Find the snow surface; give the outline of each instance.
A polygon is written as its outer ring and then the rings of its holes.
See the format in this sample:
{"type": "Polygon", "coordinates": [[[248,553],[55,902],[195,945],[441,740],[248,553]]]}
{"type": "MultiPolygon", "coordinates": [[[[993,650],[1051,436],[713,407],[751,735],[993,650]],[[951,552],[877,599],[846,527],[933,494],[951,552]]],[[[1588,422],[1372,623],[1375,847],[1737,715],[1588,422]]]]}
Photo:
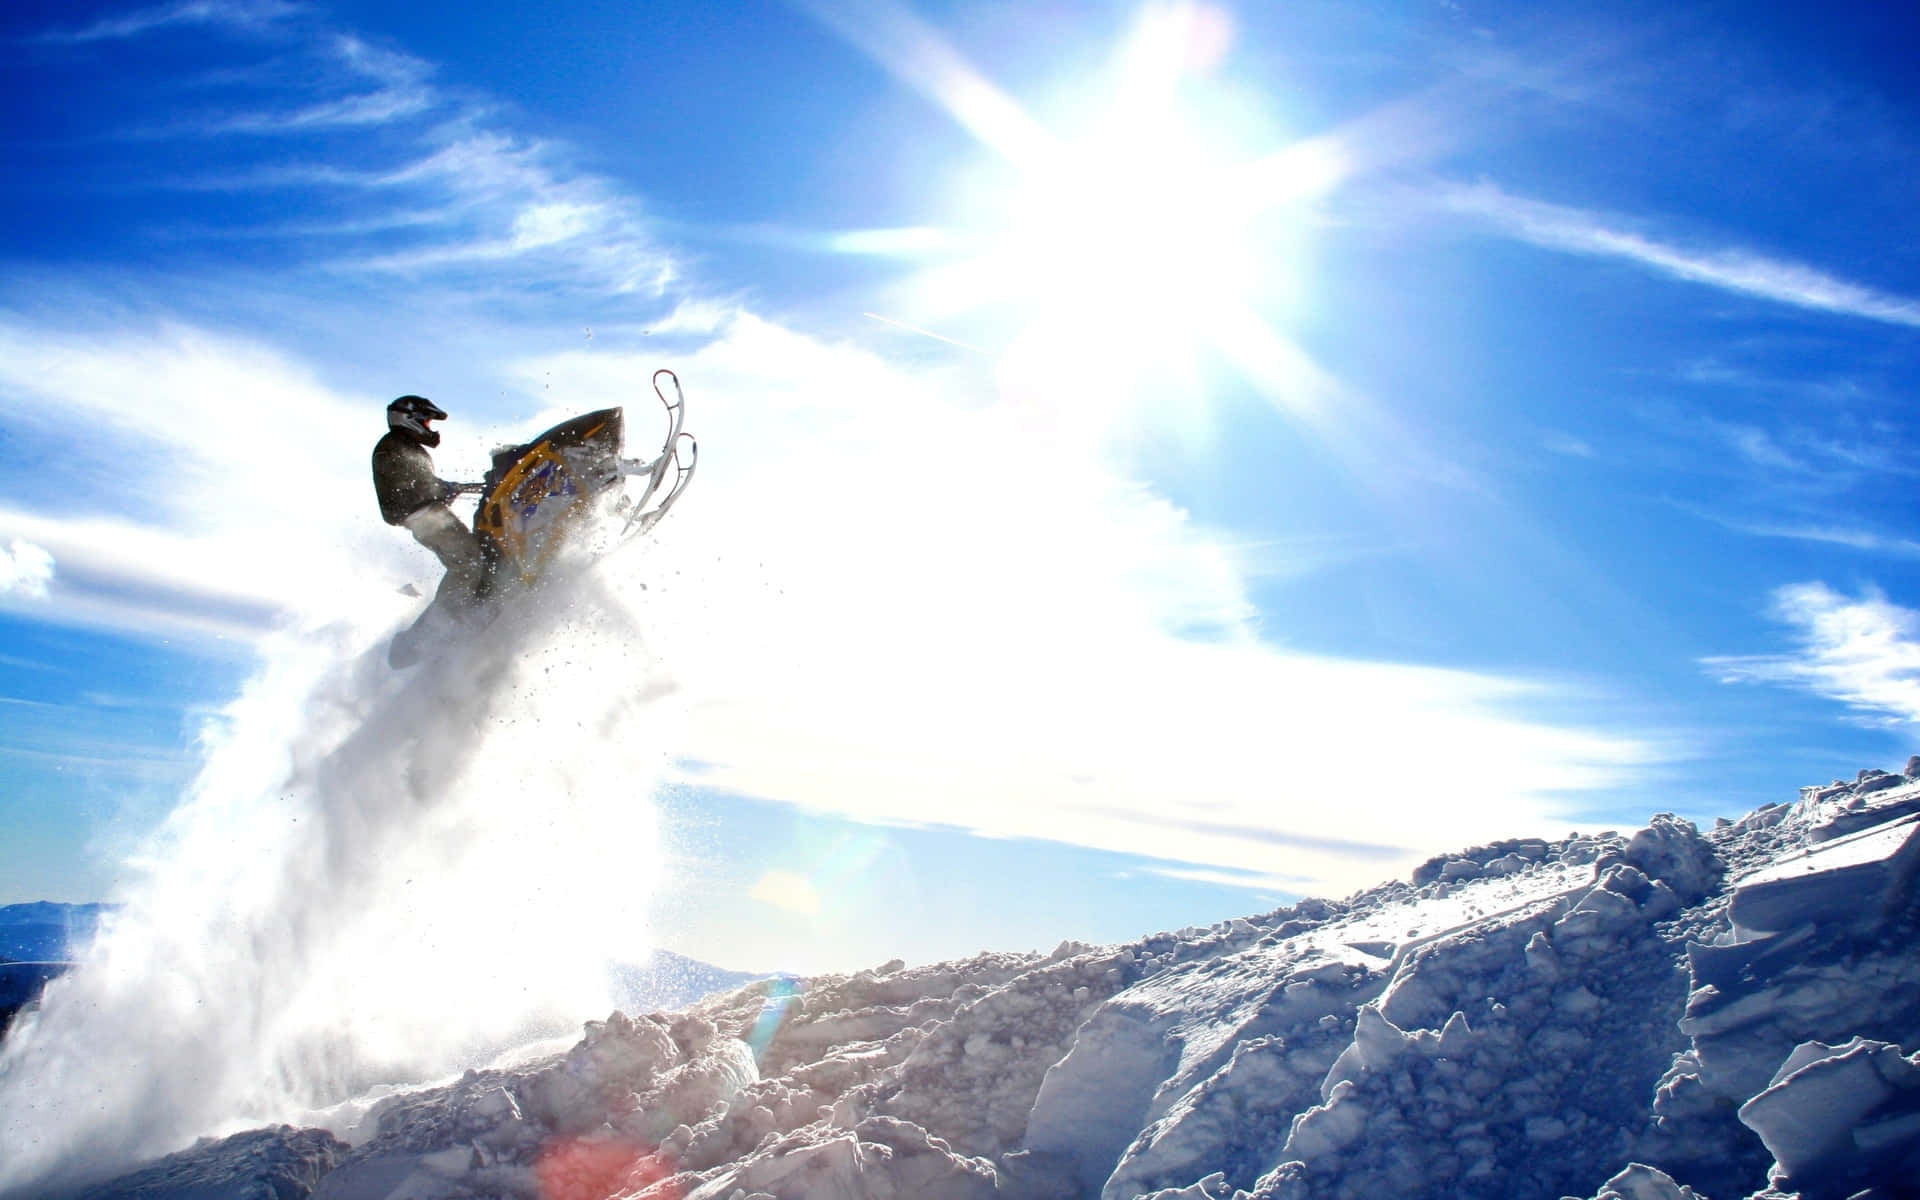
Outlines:
{"type": "Polygon", "coordinates": [[[88,1200],[211,1200],[245,1196],[362,1200],[504,1197],[550,1200],[1039,1200],[1276,1200],[1311,1197],[1593,1197],[1597,1200],[1907,1196],[1920,1184],[1920,904],[1913,871],[1920,779],[1862,772],[1860,785],[1823,788],[1707,832],[1664,814],[1636,833],[1505,842],[1430,861],[1407,882],[1118,946],[1063,945],[1050,954],[997,954],[910,968],[897,961],[849,976],[760,981],[676,1013],[612,1014],[566,1052],[383,1099],[342,1135],[280,1127],[209,1142],[86,1193],[88,1200]],[[1761,895],[1767,930],[1737,926],[1731,914],[1761,895]]]}

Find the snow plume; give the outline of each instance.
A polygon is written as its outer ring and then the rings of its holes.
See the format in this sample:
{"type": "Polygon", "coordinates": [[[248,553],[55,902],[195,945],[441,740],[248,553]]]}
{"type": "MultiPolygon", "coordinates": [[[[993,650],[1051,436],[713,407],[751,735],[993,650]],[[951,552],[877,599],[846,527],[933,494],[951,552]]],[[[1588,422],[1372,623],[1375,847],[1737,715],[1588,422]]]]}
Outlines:
{"type": "Polygon", "coordinates": [[[0,1055],[0,1195],[39,1195],[184,1145],[199,1135],[262,1121],[348,1122],[358,1113],[321,1111],[384,1083],[431,1079],[478,1063],[533,1036],[576,1028],[581,1013],[610,1009],[608,961],[646,957],[644,912],[655,846],[649,794],[671,740],[671,706],[648,687],[644,646],[583,579],[556,583],[537,612],[504,616],[480,639],[414,671],[392,673],[363,631],[344,626],[271,641],[265,666],[212,732],[204,771],[135,867],[139,880],[75,969],[49,987],[41,1010],[20,1019],[0,1055]]]}

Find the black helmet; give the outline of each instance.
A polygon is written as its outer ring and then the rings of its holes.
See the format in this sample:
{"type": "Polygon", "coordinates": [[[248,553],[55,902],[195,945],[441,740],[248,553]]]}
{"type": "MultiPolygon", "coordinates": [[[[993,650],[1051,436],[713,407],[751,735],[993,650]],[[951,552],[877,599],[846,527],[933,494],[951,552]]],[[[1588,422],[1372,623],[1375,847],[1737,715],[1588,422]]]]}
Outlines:
{"type": "Polygon", "coordinates": [[[433,447],[440,443],[440,433],[428,427],[430,421],[446,419],[448,414],[426,398],[416,395],[404,395],[393,401],[387,408],[389,427],[404,432],[423,445],[433,447]]]}

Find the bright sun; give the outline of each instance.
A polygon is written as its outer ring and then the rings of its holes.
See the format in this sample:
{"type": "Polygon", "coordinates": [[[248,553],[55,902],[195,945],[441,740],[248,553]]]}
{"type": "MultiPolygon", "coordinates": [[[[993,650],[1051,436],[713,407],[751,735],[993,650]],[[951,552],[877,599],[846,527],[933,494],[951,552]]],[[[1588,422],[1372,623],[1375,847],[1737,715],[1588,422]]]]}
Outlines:
{"type": "Polygon", "coordinates": [[[985,344],[1000,360],[1002,379],[1026,395],[1098,394],[1105,405],[1156,391],[1198,396],[1199,359],[1212,351],[1260,387],[1303,412],[1312,410],[1314,389],[1304,357],[1260,315],[1273,297],[1298,295],[1306,204],[1339,183],[1346,169],[1332,142],[1300,142],[1266,154],[1235,142],[1213,75],[1232,40],[1231,20],[1219,8],[1194,3],[1146,7],[1091,93],[1098,98],[1071,138],[1060,138],[941,47],[917,34],[912,52],[889,56],[1013,169],[1011,186],[979,196],[961,220],[974,253],[922,273],[914,284],[914,310],[935,327],[983,311],[1013,318],[1011,328],[985,344]]]}
{"type": "Polygon", "coordinates": [[[1186,314],[1246,297],[1257,276],[1250,212],[1238,208],[1227,192],[1224,167],[1204,160],[1169,119],[1126,131],[1101,134],[1065,149],[1058,160],[1028,172],[1014,204],[1012,226],[991,255],[1008,296],[1046,311],[1075,310],[1100,323],[1184,323],[1186,314]]]}

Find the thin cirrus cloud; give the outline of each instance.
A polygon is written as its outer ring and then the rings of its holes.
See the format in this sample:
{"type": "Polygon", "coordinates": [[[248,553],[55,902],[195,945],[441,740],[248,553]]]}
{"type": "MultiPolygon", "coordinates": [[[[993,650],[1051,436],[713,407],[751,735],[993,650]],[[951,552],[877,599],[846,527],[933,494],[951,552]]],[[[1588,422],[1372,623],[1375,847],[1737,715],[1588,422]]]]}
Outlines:
{"type": "Polygon", "coordinates": [[[1839,493],[1868,482],[1889,480],[1916,474],[1915,467],[1907,460],[1901,442],[1890,440],[1883,444],[1793,424],[1776,431],[1745,424],[1707,420],[1704,427],[1714,441],[1735,452],[1741,461],[1781,482],[1804,490],[1839,493]]]}
{"type": "Polygon", "coordinates": [[[320,96],[297,106],[204,115],[162,126],[153,132],[212,137],[229,134],[295,134],[309,131],[385,125],[448,105],[448,98],[428,83],[434,72],[429,63],[409,55],[377,47],[352,34],[336,34],[318,39],[315,49],[300,48],[310,61],[313,81],[309,86],[320,96]]]}
{"type": "Polygon", "coordinates": [[[1858,597],[1841,594],[1822,582],[1807,582],[1780,588],[1773,594],[1772,615],[1792,628],[1797,647],[1793,653],[1711,657],[1701,661],[1721,682],[1765,684],[1790,687],[1841,702],[1874,725],[1920,724],[1920,612],[1893,603],[1871,587],[1858,597]]]}
{"type": "Polygon", "coordinates": [[[1568,457],[1591,459],[1597,457],[1593,447],[1588,441],[1562,431],[1549,431],[1542,436],[1541,441],[1542,447],[1552,453],[1568,457]]]}
{"type": "Polygon", "coordinates": [[[1910,538],[1892,537],[1870,531],[1847,527],[1816,525],[1756,525],[1739,525],[1741,531],[1760,536],[1842,546],[1858,550],[1907,558],[1920,558],[1920,542],[1910,538]]]}
{"type": "Polygon", "coordinates": [[[674,257],[658,243],[634,202],[600,179],[567,171],[556,146],[495,131],[453,125],[424,133],[425,153],[396,167],[374,171],[341,170],[331,165],[284,168],[285,176],[237,180],[238,186],[327,185],[354,190],[372,208],[325,240],[338,248],[320,261],[330,270],[421,273],[493,263],[551,272],[588,289],[659,296],[679,273],[674,257]],[[407,245],[372,252],[360,229],[375,237],[401,230],[413,235],[407,245]]]}
{"type": "Polygon", "coordinates": [[[336,99],[282,113],[260,113],[238,114],[210,119],[196,126],[192,132],[207,136],[229,133],[275,134],[322,128],[381,125],[425,112],[437,104],[434,95],[424,87],[380,91],[336,99]]]}
{"type": "Polygon", "coordinates": [[[1627,229],[1623,221],[1593,211],[1518,197],[1490,183],[1445,186],[1436,199],[1442,210],[1484,221],[1500,232],[1535,245],[1577,254],[1626,260],[1668,276],[1782,304],[1909,327],[1920,327],[1920,300],[1850,282],[1807,265],[1742,249],[1706,249],[1685,247],[1627,229]]]}
{"type": "Polygon", "coordinates": [[[264,31],[307,10],[306,6],[277,0],[184,0],[178,3],[159,5],[100,20],[77,29],[45,31],[33,40],[47,44],[79,44],[120,40],[175,26],[218,26],[245,31],[264,31]]]}
{"type": "Polygon", "coordinates": [[[1738,517],[1703,506],[1673,501],[1674,507],[1694,517],[1750,537],[1797,541],[1901,558],[1920,558],[1920,540],[1887,534],[1849,523],[1844,519],[1795,518],[1772,519],[1738,517]]]}
{"type": "MultiPolygon", "coordinates": [[[[185,748],[174,749],[128,740],[89,735],[75,720],[76,714],[84,720],[88,705],[48,705],[35,707],[32,715],[39,720],[23,720],[20,712],[11,713],[6,734],[0,734],[0,759],[21,766],[85,771],[117,779],[173,784],[193,765],[193,754],[185,748]]],[[[17,708],[22,702],[9,698],[0,698],[0,705],[17,708]]]]}
{"type": "Polygon", "coordinates": [[[1714,423],[1714,431],[1746,461],[1762,468],[1793,473],[1806,473],[1809,469],[1808,465],[1781,446],[1767,430],[1750,426],[1714,423]]]}
{"type": "MultiPolygon", "coordinates": [[[[209,82],[166,103],[142,105],[145,124],[118,130],[132,161],[118,176],[172,192],[305,193],[330,215],[251,221],[225,213],[219,221],[156,217],[148,232],[176,245],[281,240],[297,267],[426,278],[456,274],[469,285],[477,273],[510,270],[606,293],[657,296],[679,273],[634,199],[610,181],[572,167],[566,146],[510,129],[491,99],[434,83],[434,64],[325,25],[322,12],[297,6],[209,3],[157,8],[58,37],[79,44],[152,37],[188,24],[248,36],[203,38],[195,44],[209,82]],[[139,146],[156,138],[197,139],[210,149],[192,168],[147,169],[138,162],[139,146]],[[349,145],[328,134],[361,132],[349,145]],[[262,54],[279,66],[259,71],[262,54]]],[[[283,199],[262,212],[286,209],[283,199]]]]}

